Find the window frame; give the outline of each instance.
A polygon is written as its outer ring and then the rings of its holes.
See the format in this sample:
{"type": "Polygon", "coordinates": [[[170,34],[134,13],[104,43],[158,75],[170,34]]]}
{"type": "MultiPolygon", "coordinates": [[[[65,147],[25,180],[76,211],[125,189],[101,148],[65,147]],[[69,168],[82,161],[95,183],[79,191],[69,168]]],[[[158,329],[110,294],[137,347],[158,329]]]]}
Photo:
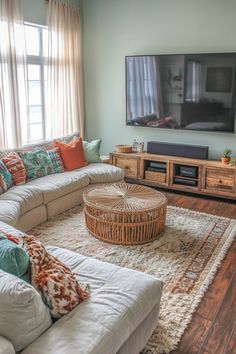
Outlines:
{"type": "MultiPolygon", "coordinates": [[[[45,81],[46,83],[45,76],[45,67],[47,63],[47,56],[44,55],[43,50],[43,30],[49,27],[33,23],[24,21],[25,31],[27,26],[33,27],[38,29],[39,39],[39,55],[28,54],[26,49],[26,64],[28,69],[28,65],[39,65],[40,75],[40,93],[41,97],[42,117],[42,122],[41,120],[42,128],[42,139],[36,140],[31,140],[31,125],[37,124],[39,123],[30,123],[30,115],[29,111],[31,106],[28,97],[27,109],[28,113],[27,126],[27,144],[36,143],[45,140],[46,136],[46,110],[45,101],[46,103],[45,96],[46,92],[45,81]]],[[[28,73],[27,76],[27,86],[29,92],[29,86],[28,73]]],[[[27,48],[27,42],[26,45],[27,48]]]]}

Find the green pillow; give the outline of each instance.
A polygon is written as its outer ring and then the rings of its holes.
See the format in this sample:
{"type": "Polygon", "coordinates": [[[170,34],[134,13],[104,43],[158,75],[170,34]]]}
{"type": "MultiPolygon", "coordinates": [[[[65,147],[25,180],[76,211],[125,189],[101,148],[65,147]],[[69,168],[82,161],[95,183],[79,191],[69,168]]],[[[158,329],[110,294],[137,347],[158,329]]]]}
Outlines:
{"type": "Polygon", "coordinates": [[[84,141],[83,142],[84,156],[86,161],[87,161],[90,163],[96,163],[101,162],[100,154],[99,150],[100,152],[101,139],[97,139],[99,140],[94,140],[90,142],[84,141]]]}
{"type": "Polygon", "coordinates": [[[28,181],[41,177],[51,174],[54,172],[52,163],[50,158],[47,153],[44,149],[36,149],[31,151],[23,153],[19,153],[22,160],[26,170],[27,181],[28,181]]]}
{"type": "Polygon", "coordinates": [[[6,238],[1,237],[0,240],[0,268],[4,271],[14,275],[27,281],[29,280],[29,268],[30,260],[28,255],[24,249],[6,238]]]}

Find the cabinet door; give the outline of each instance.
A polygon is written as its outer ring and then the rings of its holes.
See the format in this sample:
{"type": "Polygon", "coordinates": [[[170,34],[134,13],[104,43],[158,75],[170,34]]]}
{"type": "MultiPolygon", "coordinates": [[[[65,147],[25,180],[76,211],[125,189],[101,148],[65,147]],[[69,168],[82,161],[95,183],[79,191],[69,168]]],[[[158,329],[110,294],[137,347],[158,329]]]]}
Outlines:
{"type": "Polygon", "coordinates": [[[206,167],[205,169],[204,178],[204,190],[207,192],[216,194],[220,195],[231,196],[235,195],[236,197],[236,191],[235,187],[236,181],[235,176],[235,172],[233,169],[215,168],[206,167]]]}
{"type": "Polygon", "coordinates": [[[123,169],[124,169],[125,173],[125,177],[134,178],[139,178],[139,177],[138,158],[134,158],[130,157],[131,158],[119,156],[114,156],[113,159],[113,163],[114,165],[123,169]]]}

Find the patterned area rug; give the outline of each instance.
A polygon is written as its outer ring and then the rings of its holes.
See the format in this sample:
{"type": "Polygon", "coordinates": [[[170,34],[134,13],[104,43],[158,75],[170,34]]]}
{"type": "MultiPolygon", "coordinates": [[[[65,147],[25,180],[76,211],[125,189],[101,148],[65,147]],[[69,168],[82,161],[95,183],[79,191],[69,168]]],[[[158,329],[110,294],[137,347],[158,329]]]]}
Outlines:
{"type": "Polygon", "coordinates": [[[89,234],[85,227],[83,211],[81,207],[76,207],[31,230],[31,233],[37,235],[45,245],[54,245],[72,250],[104,261],[150,274],[164,281],[164,289],[162,298],[159,324],[143,351],[142,354],[151,354],[167,353],[176,348],[184,331],[190,322],[195,310],[212,280],[236,233],[236,220],[225,218],[174,207],[168,207],[166,229],[160,238],[153,242],[139,246],[118,246],[105,243],[98,240],[89,234]]]}

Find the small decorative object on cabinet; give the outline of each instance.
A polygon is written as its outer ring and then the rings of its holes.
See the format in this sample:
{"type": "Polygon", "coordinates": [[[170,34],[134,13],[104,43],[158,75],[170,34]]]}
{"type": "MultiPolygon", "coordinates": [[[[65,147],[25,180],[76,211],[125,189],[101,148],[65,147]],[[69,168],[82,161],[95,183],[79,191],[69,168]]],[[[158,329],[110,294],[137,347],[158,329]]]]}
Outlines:
{"type": "Polygon", "coordinates": [[[230,162],[232,153],[231,149],[225,149],[223,152],[221,159],[222,163],[224,164],[228,164],[230,162]]]}
{"type": "Polygon", "coordinates": [[[117,145],[116,148],[117,152],[124,153],[131,153],[132,151],[132,146],[130,145],[117,145]]]}
{"type": "Polygon", "coordinates": [[[221,161],[211,160],[205,160],[188,158],[144,153],[138,153],[124,154],[115,152],[110,154],[110,163],[125,170],[125,180],[129,182],[141,184],[149,186],[166,188],[175,190],[179,190],[194,193],[232,199],[236,200],[236,165],[227,164],[222,166],[221,161]]]}

